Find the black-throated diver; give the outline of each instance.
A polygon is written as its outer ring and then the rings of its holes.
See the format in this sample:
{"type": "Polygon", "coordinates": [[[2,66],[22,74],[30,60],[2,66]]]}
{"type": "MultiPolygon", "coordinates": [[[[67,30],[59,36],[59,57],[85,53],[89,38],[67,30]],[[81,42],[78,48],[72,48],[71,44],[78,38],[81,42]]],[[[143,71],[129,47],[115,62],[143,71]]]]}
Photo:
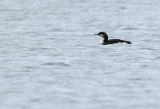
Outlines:
{"type": "Polygon", "coordinates": [[[131,41],[127,41],[119,39],[112,39],[108,40],[108,35],[104,32],[99,32],[98,34],[94,34],[94,35],[98,35],[102,37],[103,39],[102,45],[105,45],[117,43],[123,43],[124,42],[128,44],[131,44],[131,41]]]}

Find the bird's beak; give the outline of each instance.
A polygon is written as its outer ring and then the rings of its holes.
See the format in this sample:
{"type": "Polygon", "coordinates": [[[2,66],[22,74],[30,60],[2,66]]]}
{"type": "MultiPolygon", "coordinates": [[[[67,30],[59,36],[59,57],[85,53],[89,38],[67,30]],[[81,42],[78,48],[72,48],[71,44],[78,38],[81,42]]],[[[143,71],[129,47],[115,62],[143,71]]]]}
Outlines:
{"type": "Polygon", "coordinates": [[[93,35],[97,35],[99,34],[95,34],[93,35]]]}

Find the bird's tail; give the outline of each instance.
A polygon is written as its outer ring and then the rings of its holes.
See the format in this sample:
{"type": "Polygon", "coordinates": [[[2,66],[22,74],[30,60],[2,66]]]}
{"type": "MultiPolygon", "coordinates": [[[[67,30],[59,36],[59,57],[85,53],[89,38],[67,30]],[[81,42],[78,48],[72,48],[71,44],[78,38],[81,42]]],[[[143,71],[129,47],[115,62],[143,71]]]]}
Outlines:
{"type": "Polygon", "coordinates": [[[123,41],[126,42],[127,44],[131,44],[131,41],[123,41]]]}

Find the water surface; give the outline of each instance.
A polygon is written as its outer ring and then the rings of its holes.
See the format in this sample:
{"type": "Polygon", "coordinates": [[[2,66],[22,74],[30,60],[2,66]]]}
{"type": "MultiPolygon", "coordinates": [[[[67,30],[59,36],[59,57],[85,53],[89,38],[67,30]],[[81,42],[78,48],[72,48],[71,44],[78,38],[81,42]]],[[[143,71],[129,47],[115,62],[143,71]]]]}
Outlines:
{"type": "Polygon", "coordinates": [[[0,7],[0,60],[0,109],[30,109],[104,109],[108,108],[113,109],[159,109],[160,93],[159,67],[160,63],[160,38],[159,40],[160,34],[160,13],[160,2],[157,0],[152,0],[148,1],[144,0],[139,1],[137,0],[132,1],[124,0],[94,0],[90,1],[80,0],[49,0],[41,1],[29,0],[25,1],[17,0],[0,0],[0,7]],[[100,37],[92,35],[99,32],[104,31],[108,33],[109,38],[118,38],[132,41],[132,45],[122,44],[117,44],[104,46],[99,43],[100,37]]]}

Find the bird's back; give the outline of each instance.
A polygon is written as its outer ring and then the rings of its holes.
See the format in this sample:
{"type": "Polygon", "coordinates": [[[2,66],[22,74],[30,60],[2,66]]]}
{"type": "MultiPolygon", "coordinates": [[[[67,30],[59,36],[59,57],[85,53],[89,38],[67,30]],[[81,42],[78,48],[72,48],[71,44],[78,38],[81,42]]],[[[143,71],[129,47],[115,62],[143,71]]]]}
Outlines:
{"type": "Polygon", "coordinates": [[[132,44],[131,43],[130,41],[127,41],[119,39],[109,39],[111,40],[105,41],[104,40],[103,45],[111,44],[118,43],[123,43],[124,42],[128,44],[132,44]]]}
{"type": "Polygon", "coordinates": [[[119,43],[119,42],[123,42],[123,40],[119,39],[110,39],[109,41],[108,39],[108,44],[119,43]]]}

